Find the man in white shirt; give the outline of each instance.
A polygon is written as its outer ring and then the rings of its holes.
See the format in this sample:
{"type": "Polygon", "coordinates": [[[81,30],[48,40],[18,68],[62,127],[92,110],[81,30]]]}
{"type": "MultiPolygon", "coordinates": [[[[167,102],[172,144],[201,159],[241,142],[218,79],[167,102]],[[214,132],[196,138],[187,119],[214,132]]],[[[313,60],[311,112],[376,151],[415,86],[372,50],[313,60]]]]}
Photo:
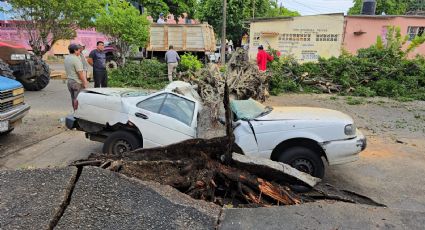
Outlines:
{"type": "Polygon", "coordinates": [[[163,13],[160,13],[159,17],[157,21],[158,24],[165,24],[164,15],[163,13]]]}

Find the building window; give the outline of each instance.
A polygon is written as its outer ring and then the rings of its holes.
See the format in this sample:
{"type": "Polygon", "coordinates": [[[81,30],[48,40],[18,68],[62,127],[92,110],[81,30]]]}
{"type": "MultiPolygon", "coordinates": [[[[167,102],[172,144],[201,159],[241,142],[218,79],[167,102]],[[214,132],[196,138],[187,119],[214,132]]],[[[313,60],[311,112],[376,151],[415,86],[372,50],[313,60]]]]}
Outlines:
{"type": "Polygon", "coordinates": [[[413,40],[416,36],[422,36],[424,34],[425,28],[425,27],[410,26],[409,25],[408,30],[409,41],[413,40]]]}

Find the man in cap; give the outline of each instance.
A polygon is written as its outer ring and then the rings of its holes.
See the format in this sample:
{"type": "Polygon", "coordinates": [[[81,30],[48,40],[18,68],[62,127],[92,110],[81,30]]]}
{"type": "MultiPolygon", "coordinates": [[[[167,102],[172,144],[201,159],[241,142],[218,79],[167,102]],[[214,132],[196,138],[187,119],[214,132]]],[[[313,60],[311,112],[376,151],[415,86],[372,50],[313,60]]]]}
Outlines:
{"type": "Polygon", "coordinates": [[[64,63],[66,73],[67,77],[67,85],[71,95],[72,104],[74,111],[78,108],[78,104],[77,97],[82,88],[88,88],[88,82],[83,72],[84,71],[80,56],[81,48],[78,44],[70,44],[68,48],[70,54],[65,58],[64,63]]]}
{"type": "Polygon", "coordinates": [[[165,24],[164,16],[165,15],[161,12],[157,21],[158,24],[165,24]]]}
{"type": "Polygon", "coordinates": [[[267,63],[268,61],[272,61],[274,59],[273,56],[269,55],[264,49],[262,45],[261,44],[258,48],[257,59],[257,64],[260,71],[266,71],[267,67],[267,63]]]}

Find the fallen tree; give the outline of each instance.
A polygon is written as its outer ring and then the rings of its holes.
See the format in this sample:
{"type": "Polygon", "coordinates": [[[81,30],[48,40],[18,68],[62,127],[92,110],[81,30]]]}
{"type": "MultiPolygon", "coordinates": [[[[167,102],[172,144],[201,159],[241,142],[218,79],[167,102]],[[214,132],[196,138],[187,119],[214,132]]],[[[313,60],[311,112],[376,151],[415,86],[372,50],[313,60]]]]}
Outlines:
{"type": "Polygon", "coordinates": [[[256,64],[248,61],[247,51],[241,49],[237,49],[225,66],[220,68],[218,65],[210,63],[203,68],[195,72],[189,71],[179,73],[179,79],[197,86],[198,92],[202,100],[205,107],[209,108],[210,112],[210,117],[214,122],[220,115],[224,93],[224,87],[226,80],[229,88],[229,93],[232,98],[241,100],[251,98],[261,101],[265,101],[269,96],[268,87],[269,89],[269,75],[265,72],[259,71],[256,64]]]}
{"type": "MultiPolygon", "coordinates": [[[[87,165],[96,166],[145,181],[154,181],[164,185],[169,185],[194,198],[212,202],[222,206],[229,205],[236,207],[261,207],[275,205],[293,205],[317,200],[330,199],[346,202],[382,206],[370,199],[352,192],[341,190],[327,184],[318,186],[308,193],[298,194],[290,189],[291,184],[298,183],[314,185],[321,180],[310,176],[282,163],[274,162],[267,159],[257,159],[233,153],[232,159],[227,166],[221,159],[229,141],[228,137],[221,137],[210,139],[194,139],[163,147],[148,149],[141,149],[120,155],[92,154],[87,160],[79,161],[72,164],[79,167],[87,165]]],[[[232,151],[237,149],[232,147],[232,151]]]]}

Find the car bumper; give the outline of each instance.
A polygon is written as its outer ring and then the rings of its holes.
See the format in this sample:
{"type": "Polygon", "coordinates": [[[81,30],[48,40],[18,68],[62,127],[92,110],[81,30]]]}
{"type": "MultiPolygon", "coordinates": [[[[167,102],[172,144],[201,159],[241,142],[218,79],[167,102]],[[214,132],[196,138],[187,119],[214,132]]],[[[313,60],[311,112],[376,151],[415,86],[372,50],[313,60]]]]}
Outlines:
{"type": "Polygon", "coordinates": [[[14,128],[15,125],[21,121],[23,117],[27,114],[30,108],[30,106],[25,104],[20,106],[19,106],[9,111],[2,113],[0,113],[0,120],[1,122],[8,121],[8,122],[9,129],[4,131],[7,131],[13,128],[14,128]]]}
{"type": "Polygon", "coordinates": [[[71,115],[68,115],[65,119],[65,126],[69,129],[77,128],[77,123],[75,117],[71,115]]]}
{"type": "Polygon", "coordinates": [[[343,140],[333,141],[328,142],[321,144],[326,154],[329,165],[343,164],[355,161],[359,159],[359,153],[365,149],[367,145],[367,141],[365,136],[358,130],[357,133],[357,137],[355,138],[343,140]]]}

